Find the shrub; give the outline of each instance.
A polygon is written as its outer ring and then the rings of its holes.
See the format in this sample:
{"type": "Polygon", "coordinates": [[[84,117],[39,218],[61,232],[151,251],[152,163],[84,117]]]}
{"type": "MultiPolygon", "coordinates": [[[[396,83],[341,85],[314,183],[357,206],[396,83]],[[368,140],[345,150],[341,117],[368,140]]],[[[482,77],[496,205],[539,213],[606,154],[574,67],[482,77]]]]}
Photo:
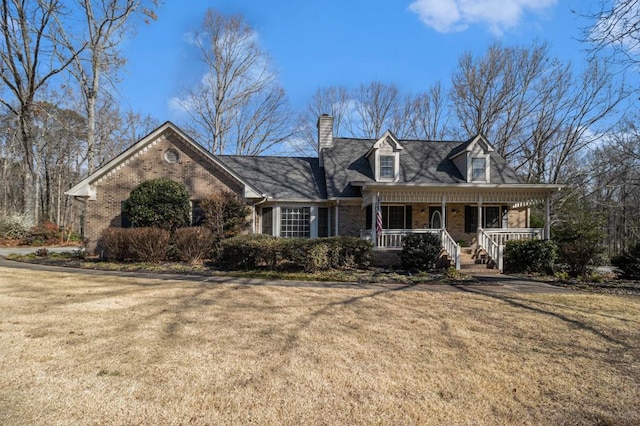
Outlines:
{"type": "Polygon", "coordinates": [[[190,219],[190,210],[189,195],[184,185],[167,178],[161,178],[143,182],[131,191],[129,198],[124,202],[123,213],[127,215],[132,225],[136,227],[152,227],[170,230],[189,225],[190,219]]]}
{"type": "Polygon", "coordinates": [[[47,257],[49,254],[49,252],[47,248],[40,248],[36,250],[35,255],[38,257],[47,257]]]}
{"type": "Polygon", "coordinates": [[[248,228],[249,222],[247,218],[251,211],[238,194],[230,191],[222,191],[212,194],[201,201],[201,206],[204,213],[204,225],[211,229],[218,239],[229,238],[239,234],[248,228]]]}
{"type": "Polygon", "coordinates": [[[57,224],[50,222],[45,222],[31,228],[23,239],[25,243],[29,245],[48,244],[55,244],[60,242],[60,232],[57,224]]]}
{"type": "Polygon", "coordinates": [[[129,246],[132,258],[137,261],[152,262],[159,262],[166,259],[169,248],[170,233],[165,229],[150,227],[145,227],[141,228],[129,228],[125,230],[128,237],[129,246]]]}
{"type": "Polygon", "coordinates": [[[29,229],[33,227],[33,223],[29,216],[25,214],[15,214],[11,215],[0,215],[0,238],[4,238],[16,240],[23,239],[27,234],[29,229]]]}
{"type": "Polygon", "coordinates": [[[277,237],[259,234],[257,235],[241,235],[223,240],[221,245],[222,249],[221,261],[228,269],[253,269],[262,262],[269,263],[273,262],[275,254],[277,250],[277,237]]]}
{"type": "Polygon", "coordinates": [[[413,234],[405,236],[402,243],[401,261],[404,268],[408,269],[415,268],[422,270],[428,270],[433,269],[442,251],[441,239],[438,235],[430,233],[424,234],[413,234]]]}
{"type": "Polygon", "coordinates": [[[105,254],[108,259],[119,261],[125,260],[129,255],[129,247],[130,249],[128,229],[118,228],[106,228],[101,233],[101,237],[102,243],[105,249],[105,254]]]}
{"type": "Polygon", "coordinates": [[[567,271],[571,277],[576,277],[587,274],[591,265],[596,261],[603,252],[602,241],[604,234],[601,222],[599,218],[595,216],[587,216],[583,214],[579,214],[570,222],[565,222],[553,230],[554,234],[553,238],[556,242],[558,246],[559,260],[567,267],[567,271]]]}
{"type": "Polygon", "coordinates": [[[222,241],[222,252],[221,261],[228,269],[252,269],[258,266],[264,265],[272,268],[285,267],[300,269],[310,272],[331,268],[360,267],[367,266],[371,260],[372,248],[369,242],[357,238],[343,237],[312,239],[290,239],[278,238],[266,235],[240,235],[222,241]]]}
{"type": "Polygon", "coordinates": [[[640,243],[637,243],[626,250],[620,255],[611,258],[611,264],[621,271],[621,277],[629,279],[640,280],[640,243]]]}
{"type": "Polygon", "coordinates": [[[532,273],[549,274],[553,272],[553,266],[557,258],[557,246],[553,241],[547,240],[511,240],[506,243],[504,254],[504,271],[507,273],[532,273]]]}
{"type": "Polygon", "coordinates": [[[215,253],[211,253],[214,249],[214,239],[212,231],[205,227],[186,227],[174,230],[173,239],[174,247],[177,257],[182,261],[193,263],[197,263],[207,258],[215,257],[215,253]]]}

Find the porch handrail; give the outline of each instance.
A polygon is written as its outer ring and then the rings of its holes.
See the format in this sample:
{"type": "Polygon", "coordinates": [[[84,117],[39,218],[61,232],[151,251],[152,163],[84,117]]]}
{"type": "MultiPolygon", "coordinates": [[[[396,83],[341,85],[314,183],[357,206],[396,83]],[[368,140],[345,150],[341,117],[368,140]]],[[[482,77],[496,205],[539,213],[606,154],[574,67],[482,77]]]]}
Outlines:
{"type": "Polygon", "coordinates": [[[460,264],[461,260],[460,251],[460,246],[451,236],[446,229],[441,229],[441,237],[442,245],[452,259],[454,263],[456,270],[460,270],[460,264]]]}
{"type": "Polygon", "coordinates": [[[501,272],[503,271],[503,259],[504,245],[500,244],[493,240],[489,234],[483,229],[479,227],[478,230],[478,248],[486,251],[489,257],[495,264],[498,270],[501,272]]]}
{"type": "MultiPolygon", "coordinates": [[[[377,248],[396,249],[402,249],[402,241],[405,236],[413,234],[421,234],[430,233],[439,235],[441,229],[384,229],[381,234],[377,235],[377,248]]],[[[361,238],[371,242],[372,236],[372,230],[361,230],[360,234],[361,238]]]]}
{"type": "Polygon", "coordinates": [[[505,245],[507,241],[511,240],[534,239],[543,239],[544,231],[542,228],[491,228],[482,230],[495,242],[499,245],[505,245]]]}

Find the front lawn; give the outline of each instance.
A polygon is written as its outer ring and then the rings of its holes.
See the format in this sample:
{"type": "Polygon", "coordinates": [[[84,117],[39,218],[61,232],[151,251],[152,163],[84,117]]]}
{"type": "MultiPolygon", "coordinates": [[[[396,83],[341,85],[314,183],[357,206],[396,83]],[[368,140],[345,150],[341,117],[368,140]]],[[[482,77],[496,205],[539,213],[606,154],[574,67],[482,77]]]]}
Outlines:
{"type": "Polygon", "coordinates": [[[479,287],[456,293],[255,286],[220,284],[33,271],[0,267],[0,358],[3,368],[0,377],[0,424],[413,424],[604,424],[631,425],[640,423],[640,298],[578,293],[517,295],[491,295],[479,287]]]}

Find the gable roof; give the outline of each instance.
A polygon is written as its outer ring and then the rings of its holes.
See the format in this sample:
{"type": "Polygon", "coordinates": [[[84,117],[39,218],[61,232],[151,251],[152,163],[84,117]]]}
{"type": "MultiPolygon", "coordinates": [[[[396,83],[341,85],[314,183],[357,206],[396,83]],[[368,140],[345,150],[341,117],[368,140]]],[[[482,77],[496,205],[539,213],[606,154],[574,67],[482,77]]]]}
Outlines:
{"type": "Polygon", "coordinates": [[[250,198],[255,198],[260,197],[260,193],[231,169],[222,163],[214,156],[179,128],[169,121],[168,121],[134,144],[110,161],[99,168],[65,193],[66,195],[83,198],[95,199],[96,193],[92,185],[100,179],[111,172],[124,166],[131,159],[135,157],[138,153],[143,152],[161,136],[168,132],[172,132],[184,141],[189,144],[209,161],[217,166],[238,182],[244,186],[244,196],[250,198]]]}
{"type": "Polygon", "coordinates": [[[308,157],[245,156],[224,155],[217,158],[268,198],[293,201],[298,200],[322,200],[327,198],[324,173],[319,164],[318,158],[308,157]]]}
{"type": "Polygon", "coordinates": [[[486,146],[486,148],[482,148],[492,153],[494,150],[490,143],[488,141],[482,134],[478,134],[467,141],[461,144],[457,147],[450,153],[449,158],[452,159],[465,152],[470,152],[476,144],[480,143],[486,146]]]}
{"type": "MultiPolygon", "coordinates": [[[[451,159],[458,153],[465,151],[477,139],[475,138],[462,144],[458,141],[427,141],[405,140],[398,141],[404,148],[400,153],[400,175],[398,183],[417,184],[462,184],[466,181],[451,159]]],[[[370,164],[365,158],[371,145],[376,140],[368,139],[335,138],[333,147],[324,150],[324,165],[326,178],[327,194],[329,198],[340,197],[360,197],[360,189],[352,183],[374,183],[375,179],[370,164]]],[[[492,184],[519,184],[523,183],[514,170],[509,167],[505,160],[498,155],[492,155],[490,161],[492,184]]]]}
{"type": "Polygon", "coordinates": [[[391,131],[387,130],[379,139],[375,141],[371,147],[364,156],[367,157],[375,150],[379,149],[386,143],[392,146],[393,150],[396,151],[402,150],[403,148],[396,137],[391,131]]]}

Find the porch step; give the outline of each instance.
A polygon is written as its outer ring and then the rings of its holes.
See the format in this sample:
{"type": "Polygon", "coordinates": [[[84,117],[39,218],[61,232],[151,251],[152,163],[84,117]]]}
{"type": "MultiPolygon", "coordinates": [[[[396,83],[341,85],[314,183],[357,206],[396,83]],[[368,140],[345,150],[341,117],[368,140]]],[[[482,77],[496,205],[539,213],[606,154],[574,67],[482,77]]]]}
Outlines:
{"type": "Polygon", "coordinates": [[[478,274],[500,274],[499,270],[495,268],[489,268],[488,261],[486,253],[482,252],[477,255],[474,255],[474,249],[465,247],[466,248],[461,248],[460,266],[461,272],[469,275],[478,274]]]}

